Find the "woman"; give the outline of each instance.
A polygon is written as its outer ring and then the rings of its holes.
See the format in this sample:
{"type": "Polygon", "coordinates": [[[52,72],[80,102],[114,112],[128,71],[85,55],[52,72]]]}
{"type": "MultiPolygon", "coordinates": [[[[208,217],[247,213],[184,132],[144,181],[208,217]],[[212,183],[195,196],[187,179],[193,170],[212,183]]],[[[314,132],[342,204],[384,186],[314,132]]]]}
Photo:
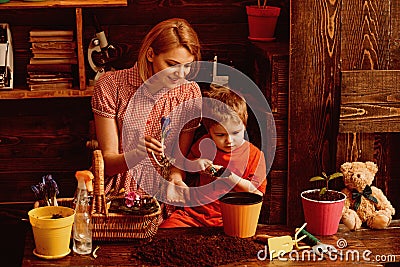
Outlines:
{"type": "MultiPolygon", "coordinates": [[[[92,100],[97,139],[103,154],[105,164],[106,182],[106,193],[112,190],[117,194],[123,187],[126,192],[136,191],[140,193],[158,194],[162,196],[165,192],[160,192],[160,185],[164,180],[160,178],[160,171],[153,157],[148,156],[154,153],[155,158],[168,151],[167,155],[179,159],[186,156],[190,147],[195,129],[199,123],[201,111],[201,90],[196,82],[188,82],[185,78],[191,70],[191,63],[201,59],[199,39],[196,33],[185,19],[174,18],[161,22],[153,27],[145,37],[139,52],[138,60],[132,68],[105,73],[96,83],[92,100]],[[161,146],[161,121],[162,117],[169,118],[171,130],[161,146]],[[195,119],[188,122],[189,117],[195,119]]],[[[182,190],[187,187],[183,181],[185,172],[173,166],[168,179],[174,187],[169,186],[166,199],[160,199],[165,202],[184,202],[182,190]]],[[[165,205],[164,213],[165,217],[175,209],[169,205],[165,205]]]]}

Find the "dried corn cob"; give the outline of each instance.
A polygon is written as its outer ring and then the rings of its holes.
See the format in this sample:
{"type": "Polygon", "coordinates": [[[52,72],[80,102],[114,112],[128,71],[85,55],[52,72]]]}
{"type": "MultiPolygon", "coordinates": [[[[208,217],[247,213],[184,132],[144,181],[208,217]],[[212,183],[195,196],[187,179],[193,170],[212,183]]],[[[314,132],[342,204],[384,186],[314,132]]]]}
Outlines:
{"type": "Polygon", "coordinates": [[[92,207],[92,213],[101,213],[107,215],[108,215],[108,213],[104,188],[104,162],[101,150],[94,150],[93,152],[92,165],[92,171],[94,175],[94,195],[92,207]]]}

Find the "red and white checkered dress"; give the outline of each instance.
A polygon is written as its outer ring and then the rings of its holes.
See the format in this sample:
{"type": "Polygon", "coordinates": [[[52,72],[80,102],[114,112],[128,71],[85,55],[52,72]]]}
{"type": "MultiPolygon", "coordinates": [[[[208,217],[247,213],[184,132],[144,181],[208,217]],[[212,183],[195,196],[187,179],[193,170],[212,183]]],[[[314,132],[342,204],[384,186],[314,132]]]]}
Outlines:
{"type": "MultiPolygon", "coordinates": [[[[143,135],[150,135],[159,140],[161,139],[161,117],[168,117],[172,120],[169,126],[170,132],[165,141],[166,155],[173,155],[172,149],[178,140],[180,130],[193,130],[199,125],[201,113],[201,90],[196,82],[188,82],[172,89],[165,88],[153,95],[148,92],[139,75],[137,64],[132,68],[105,73],[96,83],[92,100],[92,110],[96,115],[116,119],[119,135],[119,153],[126,152],[135,147],[143,135]]],[[[147,192],[153,195],[160,187],[160,177],[152,159],[146,158],[134,166],[130,166],[130,171],[106,178],[106,194],[113,188],[116,193],[122,188],[127,192],[135,191],[139,193],[147,192]]]]}

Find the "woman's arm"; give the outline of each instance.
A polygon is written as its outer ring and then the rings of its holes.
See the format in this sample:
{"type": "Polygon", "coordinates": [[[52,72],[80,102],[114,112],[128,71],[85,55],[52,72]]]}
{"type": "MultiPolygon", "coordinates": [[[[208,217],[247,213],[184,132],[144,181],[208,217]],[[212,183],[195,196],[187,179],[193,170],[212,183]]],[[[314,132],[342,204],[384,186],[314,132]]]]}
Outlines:
{"type": "Polygon", "coordinates": [[[116,122],[114,119],[103,117],[95,114],[94,117],[96,128],[96,137],[103,154],[104,161],[105,165],[105,175],[111,176],[128,170],[124,155],[119,152],[118,130],[116,122]]]}
{"type": "Polygon", "coordinates": [[[184,180],[185,176],[184,163],[190,149],[190,147],[192,143],[194,135],[194,130],[189,130],[187,131],[182,131],[180,134],[179,138],[178,147],[174,147],[174,151],[178,151],[179,148],[181,153],[178,153],[180,152],[175,153],[175,160],[176,160],[174,165],[178,167],[172,167],[171,172],[170,179],[173,180],[179,181],[180,180],[184,180]],[[181,154],[184,158],[177,156],[181,154]]]}
{"type": "Polygon", "coordinates": [[[181,154],[178,152],[174,155],[181,155],[185,158],[179,157],[175,157],[175,166],[172,166],[170,172],[170,184],[167,189],[167,200],[171,202],[184,203],[188,199],[189,195],[189,187],[185,184],[184,180],[185,176],[184,167],[184,161],[189,151],[194,135],[194,130],[182,131],[179,137],[178,147],[175,147],[174,151],[178,151],[175,149],[180,149],[181,154]]]}
{"type": "Polygon", "coordinates": [[[143,143],[139,142],[136,148],[124,153],[119,153],[119,145],[118,130],[116,122],[114,119],[103,117],[95,114],[94,116],[96,128],[96,137],[103,154],[106,175],[110,176],[127,171],[129,167],[136,165],[142,159],[147,156],[146,152],[150,153],[153,152],[158,155],[162,152],[161,146],[160,142],[150,136],[146,136],[143,143]]]}

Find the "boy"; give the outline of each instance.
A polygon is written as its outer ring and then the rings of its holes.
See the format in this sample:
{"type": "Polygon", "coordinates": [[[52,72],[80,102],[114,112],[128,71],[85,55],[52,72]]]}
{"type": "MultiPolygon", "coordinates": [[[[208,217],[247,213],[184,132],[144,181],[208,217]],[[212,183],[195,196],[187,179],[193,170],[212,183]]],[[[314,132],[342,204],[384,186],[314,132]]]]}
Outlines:
{"type": "Polygon", "coordinates": [[[186,170],[190,172],[199,172],[200,175],[196,189],[191,191],[190,196],[191,200],[183,210],[177,210],[165,221],[161,224],[159,228],[186,227],[199,227],[222,226],[222,217],[218,198],[230,191],[244,191],[264,195],[266,187],[266,166],[263,152],[244,139],[248,115],[245,100],[236,93],[225,87],[212,88],[204,94],[203,104],[203,123],[208,133],[193,144],[188,159],[185,164],[186,170]]]}

